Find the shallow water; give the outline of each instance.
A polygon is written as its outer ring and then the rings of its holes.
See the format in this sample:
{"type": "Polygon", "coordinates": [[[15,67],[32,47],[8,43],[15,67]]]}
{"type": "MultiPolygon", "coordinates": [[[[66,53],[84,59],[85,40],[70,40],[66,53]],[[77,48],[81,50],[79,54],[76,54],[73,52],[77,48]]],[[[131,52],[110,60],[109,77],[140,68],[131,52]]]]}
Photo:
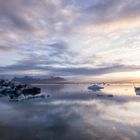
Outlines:
{"type": "Polygon", "coordinates": [[[133,85],[113,85],[107,86],[101,91],[94,92],[87,89],[88,84],[70,84],[64,85],[39,85],[42,89],[42,94],[48,94],[51,96],[49,98],[41,99],[34,99],[28,100],[21,102],[9,102],[8,98],[4,97],[0,98],[0,139],[7,140],[31,139],[36,140],[36,139],[47,140],[85,140],[104,139],[108,140],[117,139],[127,140],[132,139],[140,139],[140,96],[136,96],[134,90],[133,85]],[[105,96],[112,93],[113,97],[105,96]],[[99,95],[106,95],[104,96],[97,96],[99,95]]]}

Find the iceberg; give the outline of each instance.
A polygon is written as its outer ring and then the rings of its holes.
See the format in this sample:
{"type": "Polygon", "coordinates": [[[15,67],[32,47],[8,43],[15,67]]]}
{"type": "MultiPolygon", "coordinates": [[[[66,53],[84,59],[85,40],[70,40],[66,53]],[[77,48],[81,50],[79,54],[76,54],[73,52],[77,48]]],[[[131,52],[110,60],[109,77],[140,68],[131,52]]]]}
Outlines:
{"type": "Polygon", "coordinates": [[[96,84],[93,85],[88,87],[89,90],[99,91],[100,90],[105,88],[96,84]]]}

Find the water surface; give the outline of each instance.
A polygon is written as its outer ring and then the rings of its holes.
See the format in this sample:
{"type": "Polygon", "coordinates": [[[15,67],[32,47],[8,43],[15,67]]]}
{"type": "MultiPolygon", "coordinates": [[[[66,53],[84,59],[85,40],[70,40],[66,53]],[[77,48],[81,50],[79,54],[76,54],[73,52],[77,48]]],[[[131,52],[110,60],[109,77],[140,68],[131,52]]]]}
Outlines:
{"type": "Polygon", "coordinates": [[[140,97],[135,95],[134,89],[133,85],[113,85],[107,86],[101,91],[96,92],[88,90],[87,88],[90,84],[69,84],[65,85],[61,84],[62,85],[39,85],[42,89],[42,93],[51,95],[49,98],[41,99],[27,100],[23,102],[9,102],[8,98],[4,97],[0,98],[0,137],[4,140],[17,140],[21,139],[46,140],[88,140],[101,139],[105,140],[120,139],[124,140],[135,139],[140,139],[140,97]],[[105,96],[112,93],[113,97],[105,96]],[[97,96],[102,95],[104,96],[97,96]]]}

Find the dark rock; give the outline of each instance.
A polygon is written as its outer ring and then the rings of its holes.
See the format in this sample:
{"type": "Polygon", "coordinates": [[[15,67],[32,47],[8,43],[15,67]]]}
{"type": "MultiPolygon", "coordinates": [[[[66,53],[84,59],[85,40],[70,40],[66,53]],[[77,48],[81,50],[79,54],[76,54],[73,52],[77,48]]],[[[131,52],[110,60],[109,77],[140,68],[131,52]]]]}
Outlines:
{"type": "Polygon", "coordinates": [[[3,80],[0,80],[0,94],[5,96],[9,96],[11,98],[9,99],[14,99],[22,95],[26,96],[31,95],[33,96],[41,93],[41,89],[37,87],[28,86],[25,84],[20,84],[16,85],[15,83],[11,81],[5,80],[1,79],[3,80]]]}

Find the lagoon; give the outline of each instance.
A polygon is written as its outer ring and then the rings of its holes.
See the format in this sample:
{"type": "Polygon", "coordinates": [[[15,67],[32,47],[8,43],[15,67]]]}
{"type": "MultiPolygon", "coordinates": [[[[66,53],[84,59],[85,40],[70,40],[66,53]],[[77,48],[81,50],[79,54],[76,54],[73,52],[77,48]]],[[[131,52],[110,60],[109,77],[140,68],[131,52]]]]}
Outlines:
{"type": "Polygon", "coordinates": [[[140,135],[140,96],[136,96],[134,90],[134,86],[131,84],[117,84],[105,85],[105,88],[103,90],[95,92],[87,89],[90,84],[53,84],[49,85],[37,85],[42,88],[42,93],[51,95],[49,98],[41,99],[34,99],[28,100],[21,102],[9,102],[9,99],[6,97],[0,97],[0,137],[4,140],[17,140],[21,139],[46,140],[91,140],[97,139],[106,140],[110,140],[114,139],[119,140],[139,139],[140,135]],[[113,97],[105,96],[109,94],[113,95],[113,97]],[[98,95],[104,95],[102,96],[96,96],[98,95]]]}

